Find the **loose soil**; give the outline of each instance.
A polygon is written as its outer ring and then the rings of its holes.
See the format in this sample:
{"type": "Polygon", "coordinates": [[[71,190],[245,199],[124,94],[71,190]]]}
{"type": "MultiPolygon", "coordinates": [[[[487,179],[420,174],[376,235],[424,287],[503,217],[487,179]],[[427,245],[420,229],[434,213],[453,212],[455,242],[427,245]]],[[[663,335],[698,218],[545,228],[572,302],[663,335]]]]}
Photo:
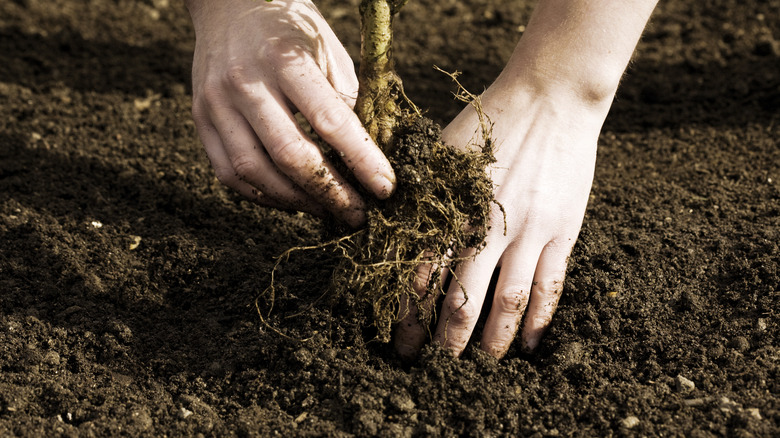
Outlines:
{"type": "MultiPolygon", "coordinates": [[[[274,258],[290,247],[323,241],[321,222],[307,216],[262,209],[242,200],[217,182],[200,147],[190,115],[189,74],[194,35],[182,4],[165,0],[5,0],[0,2],[0,436],[220,436],[315,435],[446,436],[663,435],[686,436],[780,436],[780,250],[780,3],[776,0],[663,2],[654,15],[605,124],[589,208],[571,262],[564,295],[551,329],[536,355],[523,355],[516,346],[499,362],[471,346],[459,360],[428,346],[416,363],[404,364],[343,308],[316,301],[327,288],[333,263],[327,250],[300,252],[277,272],[285,287],[266,325],[259,318],[253,303],[267,285],[274,258]]],[[[474,92],[483,89],[498,74],[527,22],[533,4],[495,0],[414,0],[401,12],[397,32],[397,58],[408,95],[435,120],[445,124],[462,106],[449,97],[454,84],[431,66],[463,71],[462,82],[474,92]]],[[[317,3],[356,59],[358,49],[357,0],[328,0],[317,3]]]]}

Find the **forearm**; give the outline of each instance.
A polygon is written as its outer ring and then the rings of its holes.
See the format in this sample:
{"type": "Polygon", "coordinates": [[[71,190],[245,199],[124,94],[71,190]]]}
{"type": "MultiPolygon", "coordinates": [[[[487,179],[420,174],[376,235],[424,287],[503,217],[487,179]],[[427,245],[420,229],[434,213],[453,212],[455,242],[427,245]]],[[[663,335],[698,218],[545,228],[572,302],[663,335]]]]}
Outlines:
{"type": "Polygon", "coordinates": [[[658,0],[540,0],[529,22],[525,31],[500,79],[536,88],[540,92],[565,89],[587,102],[600,105],[609,105],[641,34],[658,0]]]}
{"type": "MultiPolygon", "coordinates": [[[[236,21],[245,19],[256,20],[252,13],[261,9],[265,2],[261,0],[184,0],[184,3],[188,10],[195,26],[196,35],[202,30],[201,25],[205,24],[216,29],[223,30],[236,23],[236,21]]],[[[275,0],[275,5],[278,6],[289,2],[292,0],[275,0]]]]}

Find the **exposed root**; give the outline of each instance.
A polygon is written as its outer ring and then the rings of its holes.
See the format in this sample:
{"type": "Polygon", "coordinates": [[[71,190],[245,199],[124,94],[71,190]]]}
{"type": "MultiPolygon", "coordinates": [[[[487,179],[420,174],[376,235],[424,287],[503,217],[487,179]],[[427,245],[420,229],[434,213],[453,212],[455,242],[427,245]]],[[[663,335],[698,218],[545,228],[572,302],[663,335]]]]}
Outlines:
{"type": "MultiPolygon", "coordinates": [[[[268,302],[267,316],[272,311],[275,294],[275,271],[294,251],[330,248],[338,259],[327,294],[334,299],[345,300],[358,308],[367,310],[372,315],[372,323],[377,329],[376,339],[385,343],[390,340],[392,324],[404,317],[401,302],[420,304],[431,294],[442,294],[442,273],[446,268],[452,271],[463,258],[459,255],[468,248],[482,249],[487,232],[491,204],[494,200],[492,184],[485,170],[493,161],[492,142],[488,138],[471,150],[461,151],[442,143],[440,128],[429,120],[414,114],[408,114],[399,123],[395,136],[395,143],[388,157],[396,172],[398,184],[396,193],[386,201],[373,201],[367,213],[367,227],[319,245],[291,248],[278,258],[271,275],[271,284],[258,299],[268,302]],[[422,265],[431,266],[426,292],[419,294],[412,287],[417,275],[417,268],[422,265]]],[[[435,318],[433,307],[420,305],[418,314],[425,327],[435,318]]],[[[345,232],[344,228],[336,227],[335,232],[345,232]]]]}

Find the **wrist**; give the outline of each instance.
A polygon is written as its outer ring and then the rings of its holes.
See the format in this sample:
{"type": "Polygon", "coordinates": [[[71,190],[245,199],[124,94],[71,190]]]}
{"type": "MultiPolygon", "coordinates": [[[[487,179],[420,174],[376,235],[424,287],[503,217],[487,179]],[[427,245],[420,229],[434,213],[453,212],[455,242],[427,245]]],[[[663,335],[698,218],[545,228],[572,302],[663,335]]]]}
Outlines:
{"type": "Polygon", "coordinates": [[[499,79],[518,88],[524,88],[538,95],[562,96],[583,104],[599,108],[610,106],[631,53],[620,57],[614,57],[614,51],[607,45],[590,44],[586,47],[582,47],[565,39],[561,41],[545,35],[527,34],[519,42],[499,79]]]}
{"type": "MultiPolygon", "coordinates": [[[[495,123],[494,134],[498,138],[511,138],[517,136],[517,132],[521,132],[535,128],[545,130],[552,136],[569,135],[570,139],[557,145],[565,144],[567,149],[574,148],[581,151],[595,150],[596,141],[609,111],[614,93],[602,90],[595,91],[591,94],[585,92],[583,86],[576,86],[565,80],[551,80],[544,74],[535,71],[525,72],[521,75],[502,75],[482,94],[481,101],[484,112],[495,123]],[[508,129],[510,133],[500,132],[508,129]]],[[[466,136],[468,132],[458,133],[466,136]]]]}
{"type": "Polygon", "coordinates": [[[184,0],[185,7],[186,7],[190,14],[193,18],[202,7],[205,2],[205,0],[184,0]]]}
{"type": "Polygon", "coordinates": [[[563,73],[557,66],[535,65],[524,61],[521,68],[507,68],[485,92],[484,99],[492,103],[494,112],[499,108],[510,109],[518,114],[527,114],[536,110],[538,106],[546,106],[554,109],[554,113],[565,117],[578,119],[580,123],[601,126],[611,107],[617,87],[619,79],[613,79],[608,71],[588,75],[584,78],[563,73]]]}
{"type": "Polygon", "coordinates": [[[185,5],[190,15],[191,20],[193,24],[196,35],[200,33],[203,22],[202,18],[209,18],[215,19],[218,11],[206,11],[209,7],[209,0],[185,0],[185,5]]]}
{"type": "Polygon", "coordinates": [[[518,64],[517,68],[505,69],[496,81],[502,89],[524,91],[533,95],[564,99],[572,103],[578,103],[583,106],[608,111],[618,87],[623,69],[615,70],[600,66],[591,69],[573,70],[555,63],[549,64],[541,62],[533,62],[525,61],[518,64]]]}
{"type": "Polygon", "coordinates": [[[534,89],[539,93],[565,93],[581,102],[599,107],[609,106],[643,29],[657,0],[627,0],[619,2],[608,0],[548,0],[537,5],[525,31],[502,75],[502,80],[512,81],[534,89]]]}

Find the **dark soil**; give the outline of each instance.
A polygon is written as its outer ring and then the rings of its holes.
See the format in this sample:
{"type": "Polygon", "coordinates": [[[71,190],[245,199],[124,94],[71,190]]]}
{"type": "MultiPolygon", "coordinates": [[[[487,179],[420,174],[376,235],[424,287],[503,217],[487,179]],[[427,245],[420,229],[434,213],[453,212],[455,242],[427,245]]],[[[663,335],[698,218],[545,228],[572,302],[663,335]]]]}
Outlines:
{"type": "MultiPolygon", "coordinates": [[[[558,313],[538,353],[528,357],[515,348],[499,362],[470,347],[459,360],[431,346],[412,365],[403,365],[387,344],[378,343],[341,308],[314,301],[325,291],[333,264],[327,250],[300,252],[278,274],[285,285],[267,326],[260,321],[253,302],[268,283],[273,259],[291,246],[316,244],[323,238],[320,223],[307,216],[257,208],[218,184],[199,144],[190,115],[189,72],[194,37],[183,5],[165,0],[0,0],[0,436],[361,435],[404,436],[592,435],[773,436],[780,435],[780,146],[780,3],[776,0],[662,2],[651,22],[604,128],[592,196],[558,313]]],[[[463,71],[462,82],[474,92],[483,89],[498,74],[527,21],[532,5],[500,0],[412,0],[398,21],[397,57],[408,95],[442,124],[459,111],[451,81],[431,66],[463,71]]],[[[352,54],[357,56],[356,0],[318,2],[352,54]]]]}

